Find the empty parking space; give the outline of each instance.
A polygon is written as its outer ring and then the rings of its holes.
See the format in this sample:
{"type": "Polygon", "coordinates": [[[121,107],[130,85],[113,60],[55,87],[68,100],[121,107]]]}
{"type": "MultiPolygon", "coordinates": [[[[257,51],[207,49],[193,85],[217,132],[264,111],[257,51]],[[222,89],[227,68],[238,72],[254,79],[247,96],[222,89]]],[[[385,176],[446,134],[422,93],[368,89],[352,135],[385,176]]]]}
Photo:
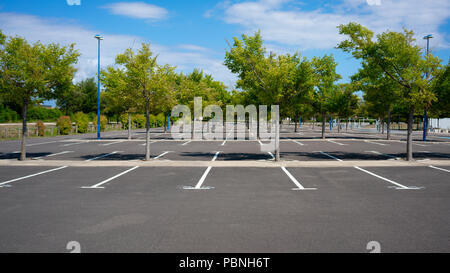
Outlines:
{"type": "MultiPolygon", "coordinates": [[[[368,241],[380,241],[384,252],[427,252],[448,251],[448,244],[444,239],[448,234],[450,205],[448,201],[450,169],[445,163],[450,155],[450,145],[446,142],[417,142],[413,147],[417,163],[413,166],[396,166],[405,156],[406,142],[398,140],[404,136],[397,136],[391,141],[385,141],[382,134],[358,133],[354,131],[326,133],[329,139],[321,140],[321,129],[293,132],[293,128],[287,127],[282,130],[280,145],[281,164],[274,161],[274,152],[261,151],[261,144],[268,141],[239,141],[231,139],[212,141],[175,141],[160,128],[151,132],[151,160],[145,163],[145,130],[134,130],[131,142],[127,140],[127,132],[109,132],[102,134],[103,141],[97,141],[94,133],[75,137],[33,139],[27,147],[29,161],[20,166],[0,166],[0,216],[4,224],[0,226],[0,250],[8,252],[65,252],[68,241],[80,241],[84,252],[347,252],[365,252],[368,241]]],[[[0,158],[12,164],[19,156],[20,142],[12,141],[0,144],[0,158]]]]}

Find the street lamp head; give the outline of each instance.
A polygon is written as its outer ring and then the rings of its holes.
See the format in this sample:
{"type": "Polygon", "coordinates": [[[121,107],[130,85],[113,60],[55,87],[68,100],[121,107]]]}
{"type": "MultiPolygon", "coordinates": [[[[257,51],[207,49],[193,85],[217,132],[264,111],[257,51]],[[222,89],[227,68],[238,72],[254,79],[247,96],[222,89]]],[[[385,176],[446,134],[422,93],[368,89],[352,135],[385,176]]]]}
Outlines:
{"type": "Polygon", "coordinates": [[[95,38],[99,40],[103,40],[104,38],[100,35],[95,35],[95,38]]]}
{"type": "Polygon", "coordinates": [[[423,39],[429,39],[434,38],[432,34],[431,34],[424,36],[423,39]]]}

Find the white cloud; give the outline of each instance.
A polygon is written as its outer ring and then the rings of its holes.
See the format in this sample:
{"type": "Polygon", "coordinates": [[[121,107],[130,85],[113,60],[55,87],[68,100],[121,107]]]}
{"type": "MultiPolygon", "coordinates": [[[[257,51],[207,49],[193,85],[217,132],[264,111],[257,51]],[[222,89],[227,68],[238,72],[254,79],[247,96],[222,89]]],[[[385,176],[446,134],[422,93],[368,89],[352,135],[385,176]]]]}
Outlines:
{"type": "Polygon", "coordinates": [[[112,14],[119,15],[140,19],[162,19],[166,17],[168,13],[166,9],[155,5],[149,4],[142,2],[119,2],[107,5],[104,8],[108,9],[112,14]]]}
{"type": "Polygon", "coordinates": [[[334,47],[343,37],[338,34],[337,26],[352,21],[358,22],[378,33],[388,30],[401,31],[403,27],[414,30],[418,38],[432,32],[436,38],[433,42],[435,47],[449,47],[447,40],[449,34],[438,30],[450,17],[450,2],[446,0],[425,1],[421,0],[382,0],[344,0],[339,4],[332,5],[333,12],[326,12],[322,9],[312,10],[285,10],[283,4],[290,0],[261,0],[259,1],[246,1],[227,6],[224,10],[224,20],[228,23],[241,25],[247,33],[260,29],[265,40],[299,47],[303,49],[328,49],[334,47]]]}
{"type": "MultiPolygon", "coordinates": [[[[101,46],[101,61],[102,67],[114,64],[116,55],[131,47],[138,48],[142,42],[150,42],[138,36],[110,34],[95,30],[90,30],[78,25],[69,24],[61,20],[49,19],[45,19],[36,16],[13,13],[0,13],[0,28],[5,34],[14,36],[17,35],[24,37],[30,42],[35,42],[39,40],[43,43],[58,43],[64,45],[75,43],[77,48],[81,54],[81,56],[77,65],[78,71],[76,75],[75,81],[96,76],[97,70],[97,41],[94,37],[95,34],[100,33],[104,36],[101,46]]],[[[195,68],[203,68],[205,72],[213,75],[215,79],[220,80],[229,85],[235,83],[235,78],[222,63],[222,59],[215,58],[210,51],[203,47],[195,45],[183,45],[170,47],[154,43],[151,43],[151,48],[154,53],[159,55],[158,62],[162,64],[167,63],[177,67],[179,71],[188,72],[195,68]]]]}
{"type": "Polygon", "coordinates": [[[77,6],[81,5],[81,0],[68,0],[66,1],[68,5],[72,6],[75,5],[79,5],[77,6]]]}

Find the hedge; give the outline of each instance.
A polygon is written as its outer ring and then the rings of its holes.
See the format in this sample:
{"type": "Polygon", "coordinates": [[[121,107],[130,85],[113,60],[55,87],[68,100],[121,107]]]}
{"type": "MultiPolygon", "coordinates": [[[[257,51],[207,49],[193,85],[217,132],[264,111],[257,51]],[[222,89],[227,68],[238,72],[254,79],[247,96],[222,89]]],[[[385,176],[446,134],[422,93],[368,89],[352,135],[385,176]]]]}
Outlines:
{"type": "Polygon", "coordinates": [[[73,121],[76,123],[77,127],[78,133],[88,133],[89,119],[88,115],[87,115],[82,112],[77,112],[73,117],[73,121]]]}
{"type": "Polygon", "coordinates": [[[68,135],[71,131],[72,127],[72,123],[69,116],[62,116],[58,118],[57,122],[57,126],[59,129],[61,135],[68,135]]]}

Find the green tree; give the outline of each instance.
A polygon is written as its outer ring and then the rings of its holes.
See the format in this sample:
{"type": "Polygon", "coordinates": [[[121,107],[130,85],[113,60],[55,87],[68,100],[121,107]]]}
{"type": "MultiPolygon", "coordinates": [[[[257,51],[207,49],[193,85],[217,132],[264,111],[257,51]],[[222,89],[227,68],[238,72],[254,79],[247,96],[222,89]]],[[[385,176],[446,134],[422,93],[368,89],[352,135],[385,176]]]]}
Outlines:
{"type": "Polygon", "coordinates": [[[381,118],[383,132],[384,134],[384,128],[385,118],[387,115],[387,140],[390,140],[391,113],[395,105],[400,102],[402,89],[400,85],[399,85],[389,77],[383,71],[379,66],[372,63],[363,62],[362,67],[357,74],[352,76],[352,81],[364,94],[364,99],[368,102],[369,108],[374,113],[377,118],[381,118]]]}
{"type": "Polygon", "coordinates": [[[135,53],[131,48],[126,50],[124,53],[117,55],[116,60],[116,64],[123,66],[123,72],[125,76],[125,82],[128,87],[129,95],[133,97],[136,101],[137,105],[142,107],[145,109],[146,121],[146,149],[145,160],[150,160],[150,108],[152,100],[157,96],[158,89],[154,85],[154,78],[158,66],[156,60],[158,56],[154,56],[150,49],[150,45],[143,43],[141,48],[135,53]]]}
{"type": "Polygon", "coordinates": [[[433,89],[435,94],[437,98],[436,102],[432,104],[431,109],[431,113],[438,118],[450,117],[450,62],[440,73],[436,78],[436,80],[433,85],[433,89]]]}
{"type": "MultiPolygon", "coordinates": [[[[336,86],[336,87],[331,97],[330,106],[330,110],[335,113],[338,120],[338,132],[340,132],[340,126],[341,128],[340,120],[344,118],[348,120],[348,118],[354,115],[359,106],[359,100],[358,96],[354,94],[354,86],[351,84],[340,84],[336,86]]],[[[348,122],[346,122],[346,129],[348,126],[348,122]]]]}
{"type": "Polygon", "coordinates": [[[77,61],[79,55],[75,49],[74,44],[67,46],[61,46],[57,44],[42,45],[39,41],[31,45],[24,38],[18,37],[6,37],[0,33],[0,90],[5,96],[14,101],[22,107],[22,116],[23,122],[21,150],[20,160],[26,160],[26,154],[27,118],[28,107],[38,100],[56,98],[68,88],[72,85],[72,80],[76,70],[73,66],[77,61]]]}
{"type": "Polygon", "coordinates": [[[413,32],[406,29],[402,32],[387,31],[376,36],[378,41],[373,41],[373,32],[366,28],[354,22],[344,25],[338,26],[340,34],[348,36],[348,39],[341,42],[337,47],[352,54],[355,58],[362,60],[372,67],[376,66],[386,74],[386,76],[399,85],[401,89],[401,103],[409,104],[407,144],[407,160],[413,160],[412,145],[412,135],[414,112],[416,110],[428,109],[436,98],[432,88],[432,83],[440,66],[440,59],[430,54],[424,57],[421,47],[414,44],[413,32]],[[429,76],[427,79],[423,76],[426,72],[429,76]]]}
{"type": "MultiPolygon", "coordinates": [[[[242,35],[242,40],[235,37],[233,45],[229,44],[230,50],[226,52],[225,60],[225,64],[230,70],[230,71],[238,76],[237,87],[242,89],[248,92],[248,98],[252,98],[253,104],[274,105],[279,105],[281,109],[287,107],[293,97],[298,98],[306,95],[309,89],[302,87],[307,85],[304,78],[298,76],[305,72],[303,69],[307,65],[307,61],[301,58],[298,53],[292,55],[288,54],[284,55],[277,55],[272,52],[268,53],[263,45],[263,41],[259,31],[252,36],[242,35]]],[[[279,160],[279,149],[276,149],[276,160],[279,160]]],[[[259,136],[259,123],[257,135],[259,136]]]]}
{"type": "Polygon", "coordinates": [[[325,139],[325,128],[326,114],[329,113],[332,108],[332,100],[333,94],[336,89],[336,85],[335,82],[342,78],[336,71],[337,64],[334,59],[333,55],[326,55],[323,57],[314,57],[312,60],[312,65],[314,69],[315,86],[314,101],[314,105],[316,111],[320,113],[322,118],[322,139],[325,139]]]}
{"type": "Polygon", "coordinates": [[[104,97],[106,107],[105,110],[108,113],[113,113],[119,115],[126,112],[128,115],[128,139],[131,139],[131,117],[132,113],[137,112],[138,108],[138,101],[134,98],[135,94],[132,89],[130,91],[131,86],[127,85],[127,81],[125,71],[113,67],[109,67],[101,72],[103,86],[105,87],[105,91],[103,94],[103,99],[104,97]]]}

